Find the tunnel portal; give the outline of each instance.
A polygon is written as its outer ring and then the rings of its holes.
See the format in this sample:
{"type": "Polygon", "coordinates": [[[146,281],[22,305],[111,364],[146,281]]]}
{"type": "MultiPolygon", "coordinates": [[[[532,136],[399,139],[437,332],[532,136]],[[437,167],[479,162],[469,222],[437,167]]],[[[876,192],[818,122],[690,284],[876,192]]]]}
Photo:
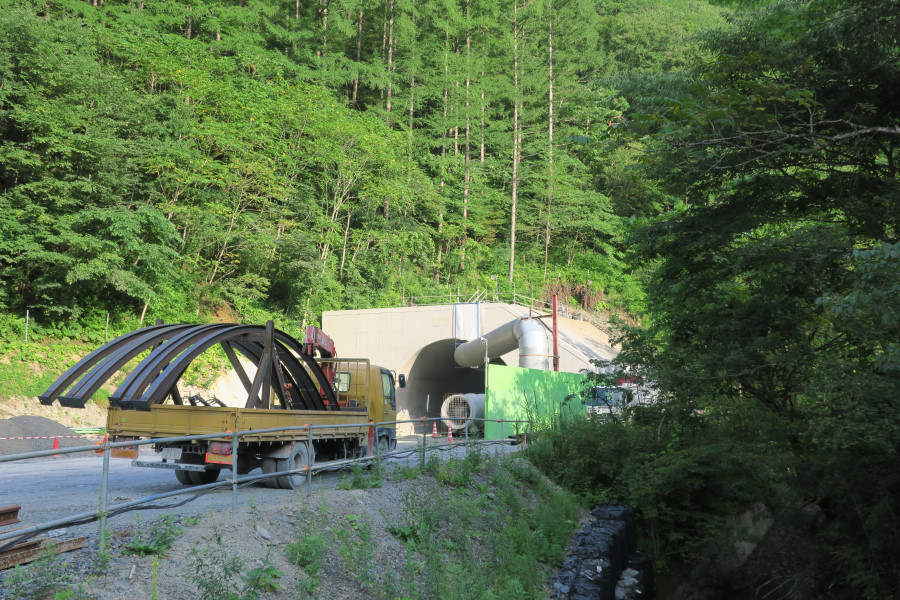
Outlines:
{"type": "MultiPolygon", "coordinates": [[[[435,418],[440,417],[440,407],[446,395],[460,393],[485,393],[485,381],[484,368],[463,368],[456,365],[453,356],[456,346],[465,341],[449,338],[430,343],[419,350],[407,372],[407,387],[398,394],[401,412],[400,419],[435,418]]],[[[491,364],[506,365],[504,361],[500,358],[491,360],[491,364]]],[[[421,434],[421,426],[414,431],[421,434]]]]}

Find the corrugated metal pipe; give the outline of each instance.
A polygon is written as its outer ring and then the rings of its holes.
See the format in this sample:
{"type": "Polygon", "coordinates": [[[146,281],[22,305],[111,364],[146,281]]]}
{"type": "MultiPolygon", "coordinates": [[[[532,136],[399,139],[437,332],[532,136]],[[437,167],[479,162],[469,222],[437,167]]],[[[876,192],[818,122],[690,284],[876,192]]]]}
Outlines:
{"type": "Polygon", "coordinates": [[[462,344],[455,349],[454,358],[458,365],[465,367],[479,366],[492,359],[519,348],[519,367],[543,370],[550,370],[550,352],[547,332],[540,320],[523,317],[514,320],[492,331],[477,339],[462,344]]]}
{"type": "Polygon", "coordinates": [[[469,431],[481,430],[484,426],[482,421],[472,421],[472,419],[483,419],[485,414],[485,394],[466,393],[468,394],[454,394],[446,398],[441,407],[441,417],[448,428],[455,430],[463,429],[469,421],[469,431]]]}

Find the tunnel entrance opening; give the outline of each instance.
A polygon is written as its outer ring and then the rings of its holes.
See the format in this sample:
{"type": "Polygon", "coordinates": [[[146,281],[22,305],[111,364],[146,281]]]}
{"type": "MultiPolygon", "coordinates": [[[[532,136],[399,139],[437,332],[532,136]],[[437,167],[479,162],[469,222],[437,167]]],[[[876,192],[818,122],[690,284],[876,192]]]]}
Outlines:
{"type": "MultiPolygon", "coordinates": [[[[451,394],[475,393],[485,394],[485,374],[483,366],[475,368],[463,368],[456,365],[453,355],[457,345],[465,341],[450,338],[431,343],[421,348],[415,356],[407,372],[407,386],[398,396],[400,413],[398,419],[439,418],[441,406],[445,397],[451,394]]],[[[422,433],[422,426],[413,427],[407,424],[405,433],[422,433]]],[[[502,358],[491,360],[491,364],[506,365],[502,358]]],[[[427,423],[426,430],[431,432],[431,423],[427,423]]]]}

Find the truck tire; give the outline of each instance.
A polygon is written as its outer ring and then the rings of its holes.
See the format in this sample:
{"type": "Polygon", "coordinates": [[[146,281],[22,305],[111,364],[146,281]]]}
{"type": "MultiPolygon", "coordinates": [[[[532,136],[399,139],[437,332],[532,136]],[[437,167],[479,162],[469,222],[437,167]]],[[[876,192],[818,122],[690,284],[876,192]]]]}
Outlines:
{"type": "Polygon", "coordinates": [[[388,437],[380,437],[378,443],[378,450],[379,456],[383,455],[390,451],[390,442],[388,437]]]}
{"type": "MultiPolygon", "coordinates": [[[[273,473],[279,470],[277,464],[278,460],[274,458],[262,458],[262,470],[264,474],[268,474],[273,473]]],[[[279,488],[278,479],[280,478],[270,478],[260,482],[264,487],[271,488],[279,488]]]]}
{"type": "MultiPolygon", "coordinates": [[[[194,476],[195,472],[198,476],[202,473],[185,470],[180,470],[176,469],[175,474],[178,481],[184,485],[201,485],[204,483],[210,483],[215,480],[201,482],[201,478],[194,476]]],[[[198,454],[186,453],[176,462],[184,464],[199,465],[204,463],[203,458],[198,454]]],[[[216,480],[219,474],[216,473],[216,480]]]]}
{"type": "MultiPolygon", "coordinates": [[[[277,464],[277,470],[280,471],[290,470],[304,466],[312,467],[314,460],[306,443],[302,442],[296,442],[294,446],[292,454],[288,459],[278,459],[277,464]]],[[[294,475],[283,476],[278,478],[278,486],[283,489],[299,490],[305,484],[309,475],[307,474],[292,474],[294,475]]]]}
{"type": "Polygon", "coordinates": [[[190,480],[193,485],[204,485],[215,482],[218,478],[221,470],[215,467],[214,469],[208,469],[204,471],[186,471],[190,480]]]}

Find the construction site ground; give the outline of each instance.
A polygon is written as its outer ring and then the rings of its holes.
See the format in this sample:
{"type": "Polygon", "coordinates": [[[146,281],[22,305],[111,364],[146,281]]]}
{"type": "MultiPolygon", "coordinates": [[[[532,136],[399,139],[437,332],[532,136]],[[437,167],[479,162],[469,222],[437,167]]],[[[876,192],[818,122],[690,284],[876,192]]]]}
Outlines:
{"type": "MultiPolygon", "coordinates": [[[[81,585],[87,599],[152,598],[178,600],[198,597],[197,558],[207,552],[224,560],[237,556],[242,563],[241,575],[261,565],[269,565],[282,575],[277,580],[284,590],[263,592],[260,598],[370,598],[385,583],[376,581],[363,588],[338,539],[341,531],[357,535],[364,523],[372,533],[374,577],[403,577],[407,559],[406,547],[389,529],[405,524],[407,504],[421,498],[450,493],[428,476],[410,480],[398,475],[408,464],[419,465],[419,454],[411,454],[404,460],[385,461],[382,487],[367,489],[339,489],[339,484],[351,475],[347,472],[315,476],[311,494],[251,486],[242,489],[237,512],[232,514],[230,490],[216,491],[200,500],[169,509],[137,510],[117,516],[109,520],[109,566],[102,570],[98,523],[62,527],[50,534],[58,539],[86,536],[86,547],[60,556],[71,585],[81,585]],[[285,549],[301,535],[323,535],[328,542],[321,563],[320,583],[314,595],[306,595],[305,572],[289,561],[285,549]],[[172,547],[157,559],[128,552],[127,546],[154,521],[169,514],[180,530],[172,547]]],[[[21,503],[22,525],[32,525],[73,512],[91,508],[77,506],[78,487],[84,488],[85,502],[96,507],[101,459],[97,456],[73,455],[0,464],[0,476],[4,488],[0,504],[21,503]]],[[[55,436],[61,448],[91,443],[75,438],[71,427],[102,426],[102,411],[67,411],[26,400],[1,405],[0,437],[34,437],[38,440],[0,440],[0,455],[49,449],[55,436]]],[[[173,472],[134,468],[117,459],[118,472],[150,471],[162,483],[123,490],[114,483],[108,500],[113,504],[153,494],[154,490],[172,488],[173,472]]],[[[0,572],[0,598],[11,598],[20,592],[9,587],[12,570],[0,572]]],[[[426,436],[428,446],[446,450],[435,454],[447,458],[446,438],[426,436]]],[[[421,444],[422,435],[399,439],[398,449],[412,449],[421,444]]],[[[168,505],[191,497],[191,488],[185,488],[185,494],[154,505],[168,505]]],[[[515,451],[513,446],[487,448],[487,453],[515,451]]],[[[425,581],[419,582],[422,598],[430,598],[425,581]]],[[[465,450],[460,442],[452,451],[461,455],[465,450]]]]}

